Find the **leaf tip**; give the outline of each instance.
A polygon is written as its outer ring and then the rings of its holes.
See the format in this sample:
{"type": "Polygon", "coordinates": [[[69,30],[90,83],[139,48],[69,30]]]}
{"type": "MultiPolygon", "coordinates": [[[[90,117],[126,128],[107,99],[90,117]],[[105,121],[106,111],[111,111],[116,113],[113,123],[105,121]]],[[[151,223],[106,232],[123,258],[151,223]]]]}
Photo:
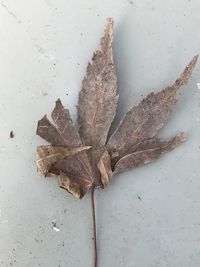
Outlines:
{"type": "Polygon", "coordinates": [[[42,124],[42,122],[47,120],[47,114],[46,114],[39,120],[38,120],[36,132],[37,135],[41,135],[39,133],[39,129],[42,124]]]}
{"type": "Polygon", "coordinates": [[[191,68],[193,70],[197,62],[199,55],[198,54],[194,56],[188,65],[187,68],[191,68]]]}
{"type": "Polygon", "coordinates": [[[58,104],[56,103],[61,104],[61,101],[59,97],[55,102],[56,104],[58,104]]]}
{"type": "Polygon", "coordinates": [[[180,141],[182,142],[186,141],[187,137],[187,133],[185,132],[181,132],[179,136],[180,141]]]}
{"type": "Polygon", "coordinates": [[[198,53],[197,55],[195,55],[193,59],[194,59],[195,62],[197,62],[199,55],[198,53]]]}
{"type": "Polygon", "coordinates": [[[112,41],[113,29],[113,25],[114,23],[113,18],[109,17],[108,17],[106,21],[105,29],[104,31],[104,35],[101,40],[101,47],[103,51],[105,50],[106,52],[106,49],[110,46],[111,46],[112,41]]]}
{"type": "Polygon", "coordinates": [[[108,17],[106,21],[107,21],[107,25],[109,25],[113,26],[114,23],[114,19],[112,17],[108,17]]]}
{"type": "Polygon", "coordinates": [[[174,83],[175,88],[177,89],[181,87],[182,86],[187,84],[192,74],[193,70],[194,69],[197,62],[198,58],[199,55],[195,55],[189,63],[185,68],[183,72],[182,72],[180,76],[174,83]]]}

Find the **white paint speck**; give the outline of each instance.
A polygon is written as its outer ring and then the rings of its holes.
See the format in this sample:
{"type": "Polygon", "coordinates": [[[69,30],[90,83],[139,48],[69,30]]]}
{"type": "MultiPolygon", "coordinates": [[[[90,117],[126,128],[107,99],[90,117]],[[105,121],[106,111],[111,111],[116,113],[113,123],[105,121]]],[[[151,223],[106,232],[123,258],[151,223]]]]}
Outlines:
{"type": "Polygon", "coordinates": [[[197,87],[200,91],[200,82],[198,84],[197,82],[197,87]]]}
{"type": "Polygon", "coordinates": [[[46,90],[43,90],[43,96],[47,96],[48,94],[46,90]]]}
{"type": "Polygon", "coordinates": [[[60,232],[60,229],[57,225],[55,221],[52,221],[52,229],[56,232],[60,232]]]}
{"type": "Polygon", "coordinates": [[[57,227],[53,227],[53,230],[56,232],[60,232],[60,229],[57,227]]]}

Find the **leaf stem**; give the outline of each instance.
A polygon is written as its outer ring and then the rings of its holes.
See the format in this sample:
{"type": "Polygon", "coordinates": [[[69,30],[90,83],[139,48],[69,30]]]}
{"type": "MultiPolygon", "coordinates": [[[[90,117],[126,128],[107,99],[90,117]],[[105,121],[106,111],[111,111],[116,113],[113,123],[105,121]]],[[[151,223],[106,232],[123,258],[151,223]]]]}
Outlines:
{"type": "Polygon", "coordinates": [[[94,193],[95,188],[94,185],[91,189],[91,202],[92,212],[93,228],[93,238],[94,254],[94,265],[92,266],[97,267],[97,246],[96,231],[96,225],[95,212],[95,208],[94,193]]]}

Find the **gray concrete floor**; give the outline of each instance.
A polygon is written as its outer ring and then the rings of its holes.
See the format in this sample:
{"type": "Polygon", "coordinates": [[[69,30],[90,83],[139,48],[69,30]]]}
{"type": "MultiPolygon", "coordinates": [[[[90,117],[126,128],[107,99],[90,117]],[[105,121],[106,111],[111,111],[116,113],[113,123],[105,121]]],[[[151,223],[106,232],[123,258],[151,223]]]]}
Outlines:
{"type": "MultiPolygon", "coordinates": [[[[120,98],[118,112],[113,127],[115,127],[129,107],[138,102],[143,96],[153,90],[158,90],[170,84],[179,74],[194,55],[200,53],[200,0],[147,1],[107,0],[68,1],[38,0],[31,1],[21,0],[0,0],[0,88],[1,92],[0,119],[1,130],[0,137],[0,266],[31,267],[41,266],[46,267],[85,267],[92,266],[91,216],[89,195],[79,201],[57,187],[57,181],[53,179],[44,179],[36,175],[35,156],[36,146],[45,142],[34,134],[38,119],[52,110],[55,101],[59,96],[65,105],[69,107],[73,118],[76,119],[76,106],[78,94],[87,63],[97,46],[102,33],[106,17],[113,16],[115,20],[114,45],[114,55],[118,70],[120,98]],[[52,229],[52,221],[56,221],[59,231],[52,229]],[[16,137],[10,139],[8,135],[12,129],[16,137]]],[[[182,89],[180,99],[167,125],[162,131],[161,136],[170,136],[184,130],[188,133],[188,140],[180,147],[153,164],[116,176],[108,188],[103,191],[97,190],[96,195],[99,263],[99,267],[200,267],[200,90],[197,85],[200,81],[199,62],[189,83],[182,89]]]]}

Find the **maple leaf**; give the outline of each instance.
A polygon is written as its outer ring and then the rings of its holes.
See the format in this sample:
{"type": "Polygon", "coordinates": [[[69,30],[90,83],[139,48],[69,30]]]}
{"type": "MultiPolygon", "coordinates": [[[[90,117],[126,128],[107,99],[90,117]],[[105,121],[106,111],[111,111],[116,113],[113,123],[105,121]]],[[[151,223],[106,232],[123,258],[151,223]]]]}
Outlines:
{"type": "Polygon", "coordinates": [[[133,107],[126,113],[119,126],[107,141],[108,132],[111,124],[116,114],[116,110],[118,101],[116,68],[113,59],[112,46],[113,20],[108,17],[104,34],[101,40],[99,49],[95,52],[92,58],[92,62],[88,64],[86,75],[82,83],[82,87],[80,91],[77,109],[78,111],[78,130],[74,126],[68,109],[64,108],[59,98],[51,115],[53,121],[51,123],[45,115],[38,123],[37,134],[51,144],[46,146],[42,145],[37,148],[37,166],[39,174],[45,176],[55,176],[59,177],[59,186],[65,189],[75,196],[81,198],[91,189],[93,200],[94,188],[98,186],[102,188],[108,185],[113,175],[126,169],[132,168],[149,163],[157,159],[164,153],[170,151],[175,148],[185,140],[186,134],[182,133],[166,140],[159,139],[157,135],[166,122],[170,115],[174,106],[178,99],[177,92],[180,87],[187,84],[199,56],[195,56],[186,67],[178,79],[170,86],[156,93],[152,93],[146,96],[140,103],[133,107]]]}

